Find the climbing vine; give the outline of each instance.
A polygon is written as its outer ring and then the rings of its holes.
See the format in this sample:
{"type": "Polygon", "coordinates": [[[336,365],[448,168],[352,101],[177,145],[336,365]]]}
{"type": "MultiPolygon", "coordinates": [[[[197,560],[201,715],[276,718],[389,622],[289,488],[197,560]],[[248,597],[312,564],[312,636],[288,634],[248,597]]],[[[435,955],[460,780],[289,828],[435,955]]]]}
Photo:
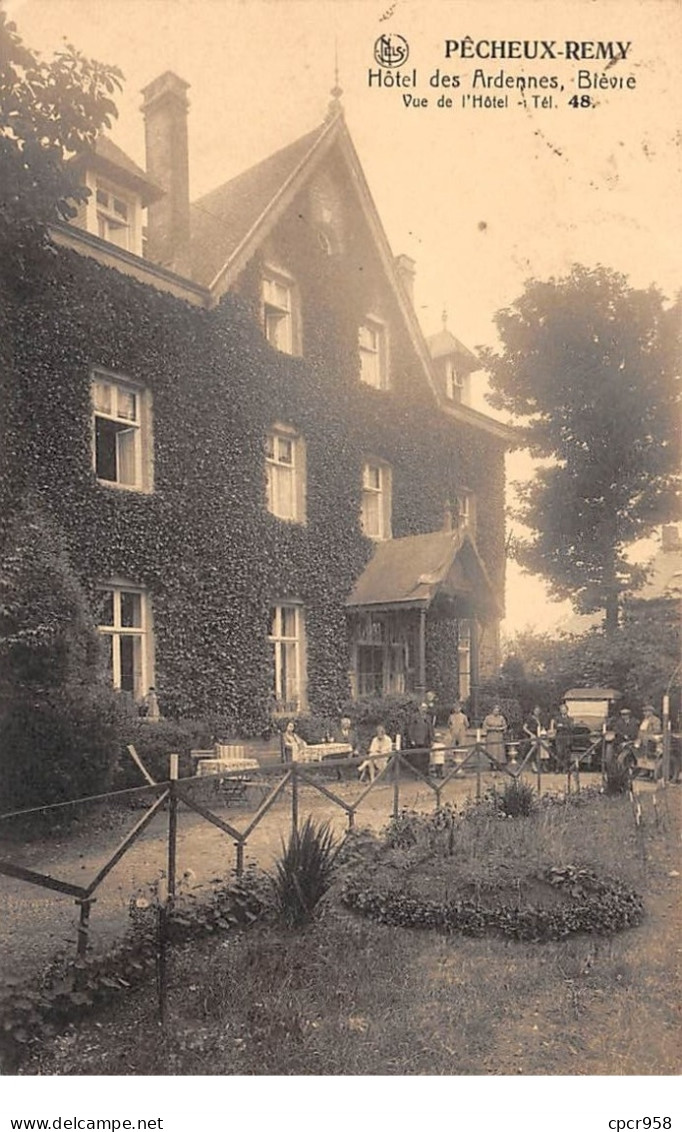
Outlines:
{"type": "Polygon", "coordinates": [[[369,310],[377,310],[397,328],[401,325],[389,297],[380,302],[381,281],[378,271],[356,272],[362,233],[337,256],[325,254],[313,232],[300,223],[296,203],[277,228],[277,243],[247,264],[238,289],[209,311],[65,249],[46,257],[35,280],[19,294],[3,283],[4,361],[13,377],[5,394],[3,512],[8,515],[26,491],[63,529],[72,563],[92,595],[96,582],[116,576],[145,587],[151,596],[154,619],[156,678],[164,714],[177,717],[219,712],[246,736],[268,726],[272,662],[268,637],[271,602],[294,597],[305,605],[309,702],[314,712],[334,712],[349,694],[344,602],[373,549],[359,526],[362,463],[369,456],[387,460],[393,467],[393,535],[397,537],[441,528],[444,502],[464,484],[477,494],[479,551],[497,585],[503,573],[503,444],[494,437],[447,418],[436,408],[404,331],[392,331],[391,352],[396,388],[384,393],[359,384],[356,329],[369,310]],[[147,494],[105,487],[95,480],[92,456],[90,374],[95,366],[132,379],[150,391],[153,409],[154,490],[147,494]],[[276,421],[284,421],[305,436],[307,459],[307,525],[279,522],[265,510],[264,433],[276,421]],[[268,346],[254,322],[262,262],[268,256],[284,262],[299,286],[305,359],[277,353],[268,346]]]}

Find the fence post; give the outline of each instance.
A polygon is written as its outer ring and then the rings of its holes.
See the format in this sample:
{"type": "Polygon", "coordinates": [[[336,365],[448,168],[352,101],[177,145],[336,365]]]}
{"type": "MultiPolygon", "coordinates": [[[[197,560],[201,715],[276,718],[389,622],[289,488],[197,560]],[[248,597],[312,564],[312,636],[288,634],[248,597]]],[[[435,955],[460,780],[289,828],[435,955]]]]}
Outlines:
{"type": "Polygon", "coordinates": [[[295,762],[291,762],[292,784],[292,833],[297,833],[299,825],[299,804],[298,787],[299,789],[297,766],[295,762]]]}
{"type": "Polygon", "coordinates": [[[663,695],[662,706],[662,722],[663,736],[662,740],[663,744],[661,774],[661,781],[664,788],[666,787],[670,778],[671,735],[670,712],[670,698],[667,693],[663,695]]]}
{"type": "Polygon", "coordinates": [[[543,745],[539,736],[536,740],[536,765],[537,787],[538,795],[541,796],[541,786],[542,764],[543,745]]]}
{"type": "Polygon", "coordinates": [[[160,884],[158,894],[158,913],[157,930],[158,934],[157,953],[157,974],[159,1009],[159,1017],[161,1024],[165,1027],[167,1016],[167,954],[169,930],[169,921],[172,913],[176,890],[177,836],[177,816],[178,802],[176,785],[179,772],[179,754],[171,753],[169,757],[169,806],[167,864],[167,889],[164,893],[160,884]]]}
{"type": "MultiPolygon", "coordinates": [[[[77,931],[77,961],[84,959],[87,951],[89,936],[89,922],[91,906],[94,900],[88,897],[76,900],[76,905],[79,906],[79,921],[77,931]]],[[[81,972],[77,966],[75,981],[77,987],[80,986],[80,980],[81,972]]]]}
{"type": "Polygon", "coordinates": [[[170,755],[169,813],[168,836],[168,863],[167,867],[168,887],[168,902],[172,906],[175,897],[176,885],[177,832],[177,812],[178,808],[177,789],[177,783],[179,767],[179,755],[174,753],[170,755]]]}
{"type": "Polygon", "coordinates": [[[482,751],[481,742],[481,733],[480,729],[477,729],[476,743],[474,748],[476,752],[476,798],[477,802],[481,800],[481,755],[482,751]]]}
{"type": "Polygon", "coordinates": [[[393,816],[397,821],[400,811],[400,764],[401,756],[399,752],[396,752],[393,757],[393,816]]]}

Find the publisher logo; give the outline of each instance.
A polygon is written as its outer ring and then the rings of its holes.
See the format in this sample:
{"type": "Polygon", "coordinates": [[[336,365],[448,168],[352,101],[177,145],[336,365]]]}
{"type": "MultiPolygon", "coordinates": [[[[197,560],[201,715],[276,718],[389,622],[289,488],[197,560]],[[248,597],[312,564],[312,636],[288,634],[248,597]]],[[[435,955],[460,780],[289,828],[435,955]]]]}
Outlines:
{"type": "Polygon", "coordinates": [[[384,34],[377,39],[374,45],[374,58],[379,65],[386,68],[397,68],[405,64],[409,56],[409,45],[403,36],[396,34],[384,34]]]}

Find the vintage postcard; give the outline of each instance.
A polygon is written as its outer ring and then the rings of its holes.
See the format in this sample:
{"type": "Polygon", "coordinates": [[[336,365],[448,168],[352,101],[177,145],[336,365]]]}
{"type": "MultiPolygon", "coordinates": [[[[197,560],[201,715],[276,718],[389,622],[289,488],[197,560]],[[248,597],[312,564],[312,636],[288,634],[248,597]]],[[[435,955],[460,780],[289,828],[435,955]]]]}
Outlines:
{"type": "Polygon", "coordinates": [[[369,1115],[379,1107],[401,1125],[447,1111],[489,1128],[674,1129],[671,1081],[679,1069],[679,782],[680,766],[679,583],[682,548],[675,507],[679,354],[682,5],[666,0],[3,0],[0,148],[4,387],[0,733],[0,904],[11,1128],[180,1130],[215,1119],[282,1119],[283,1096],[309,1125],[330,1096],[369,1115]],[[319,1078],[282,1095],[276,1082],[254,1097],[248,1076],[319,1078]],[[198,1074],[207,1116],[177,1088],[198,1074]]]}

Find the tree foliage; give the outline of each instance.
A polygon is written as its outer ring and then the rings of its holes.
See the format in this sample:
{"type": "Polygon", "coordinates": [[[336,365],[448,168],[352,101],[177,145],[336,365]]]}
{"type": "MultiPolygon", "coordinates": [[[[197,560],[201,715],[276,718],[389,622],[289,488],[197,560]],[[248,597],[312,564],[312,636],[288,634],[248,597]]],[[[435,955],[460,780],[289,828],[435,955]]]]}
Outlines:
{"type": "Polygon", "coordinates": [[[545,706],[557,705],[570,687],[611,686],[620,691],[629,705],[639,712],[650,701],[660,710],[663,695],[670,692],[673,718],[680,713],[680,689],[679,662],[681,639],[678,609],[672,601],[648,602],[629,600],[624,603],[622,620],[614,633],[608,636],[600,628],[578,635],[566,635],[556,639],[548,635],[525,631],[516,635],[507,645],[507,655],[502,667],[502,678],[525,703],[539,701],[545,706]]]}
{"type": "Polygon", "coordinates": [[[37,234],[44,239],[48,223],[73,218],[76,205],[88,198],[89,192],[80,182],[81,174],[74,163],[66,159],[92,148],[100,128],[110,125],[117,112],[112,96],[121,87],[122,75],[118,68],[88,59],[69,44],[48,63],[22,43],[15,24],[0,11],[0,164],[2,171],[0,182],[0,247],[10,245],[20,253],[33,246],[37,234]]]}
{"type": "Polygon", "coordinates": [[[20,807],[71,799],[106,789],[110,782],[122,732],[130,720],[124,704],[112,689],[103,662],[102,645],[86,595],[71,566],[61,534],[32,504],[19,507],[10,525],[6,545],[0,557],[0,791],[4,807],[20,807]]]}
{"type": "Polygon", "coordinates": [[[628,545],[677,513],[680,457],[679,402],[680,308],[667,306],[658,289],[631,289],[625,276],[606,269],[575,266],[566,278],[528,282],[520,299],[495,317],[503,349],[485,353],[492,387],[491,404],[527,419],[526,440],[532,456],[550,459],[521,490],[521,505],[516,516],[534,532],[518,545],[518,560],[528,571],[546,576],[554,597],[571,598],[581,614],[604,609],[609,630],[617,625],[619,596],[643,577],[624,555],[628,545]]]}

